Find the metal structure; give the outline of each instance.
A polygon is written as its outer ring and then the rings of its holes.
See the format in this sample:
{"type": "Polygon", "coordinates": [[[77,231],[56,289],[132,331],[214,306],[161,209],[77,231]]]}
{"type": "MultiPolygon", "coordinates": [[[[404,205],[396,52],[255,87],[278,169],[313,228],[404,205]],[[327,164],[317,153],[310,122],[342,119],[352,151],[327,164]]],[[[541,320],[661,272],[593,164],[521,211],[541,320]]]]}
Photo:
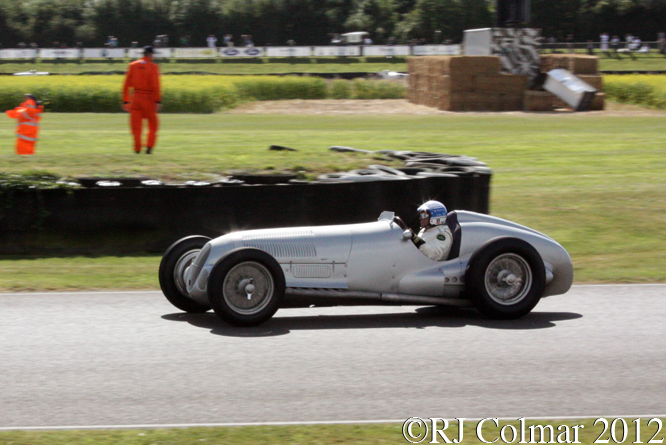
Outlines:
{"type": "Polygon", "coordinates": [[[564,69],[553,69],[548,72],[543,88],[561,99],[568,105],[577,111],[585,111],[589,109],[597,90],[570,72],[564,69]]]}

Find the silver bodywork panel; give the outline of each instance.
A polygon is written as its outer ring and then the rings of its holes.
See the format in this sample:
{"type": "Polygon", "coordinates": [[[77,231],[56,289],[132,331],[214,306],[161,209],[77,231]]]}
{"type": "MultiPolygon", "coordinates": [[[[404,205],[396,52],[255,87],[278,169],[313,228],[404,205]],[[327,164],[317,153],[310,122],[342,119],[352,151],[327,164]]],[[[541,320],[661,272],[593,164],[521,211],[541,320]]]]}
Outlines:
{"type": "Polygon", "coordinates": [[[215,264],[232,250],[244,247],[254,247],[267,252],[277,260],[284,273],[288,295],[333,297],[341,299],[342,305],[346,296],[410,304],[456,304],[463,296],[465,270],[470,259],[477,250],[492,239],[509,236],[527,241],[539,252],[546,268],[547,283],[544,296],[565,293],[573,282],[573,267],[568,252],[552,239],[531,229],[499,218],[467,211],[456,211],[462,232],[459,257],[440,262],[433,261],[421,253],[410,240],[403,237],[403,230],[393,221],[393,212],[384,212],[376,222],[342,225],[253,230],[230,233],[212,240],[205,246],[184,274],[188,295],[198,303],[209,306],[207,291],[208,278],[215,264]]]}

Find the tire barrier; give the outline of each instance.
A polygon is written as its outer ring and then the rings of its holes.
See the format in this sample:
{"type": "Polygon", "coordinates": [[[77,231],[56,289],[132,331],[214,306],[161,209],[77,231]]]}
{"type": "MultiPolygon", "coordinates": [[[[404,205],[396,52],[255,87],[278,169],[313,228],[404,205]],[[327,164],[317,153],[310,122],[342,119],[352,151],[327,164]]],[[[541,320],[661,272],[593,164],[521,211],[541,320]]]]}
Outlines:
{"type": "Polygon", "coordinates": [[[346,173],[323,175],[317,181],[303,182],[282,174],[279,178],[263,176],[263,183],[258,175],[236,175],[217,182],[190,181],[183,184],[165,184],[160,181],[142,178],[138,183],[112,178],[95,178],[85,183],[90,186],[71,189],[17,189],[0,192],[0,254],[94,254],[109,254],[162,253],[176,239],[195,234],[214,237],[231,231],[294,226],[343,224],[374,221],[383,210],[392,210],[409,224],[416,224],[415,209],[429,199],[441,200],[448,208],[488,213],[491,171],[486,165],[471,158],[428,153],[382,152],[382,156],[406,160],[404,169],[376,165],[346,173]],[[406,166],[412,162],[417,166],[406,166]]]}

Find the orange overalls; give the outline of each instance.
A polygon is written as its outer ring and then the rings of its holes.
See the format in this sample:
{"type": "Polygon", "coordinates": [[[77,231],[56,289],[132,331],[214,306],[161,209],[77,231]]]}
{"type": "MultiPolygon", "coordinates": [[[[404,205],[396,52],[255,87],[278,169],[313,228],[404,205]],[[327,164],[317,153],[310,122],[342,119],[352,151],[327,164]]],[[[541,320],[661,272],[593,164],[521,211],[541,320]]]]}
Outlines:
{"type": "Polygon", "coordinates": [[[16,144],[16,152],[20,155],[30,155],[34,154],[34,148],[36,144],[41,114],[45,108],[41,105],[37,105],[36,101],[31,98],[26,98],[26,100],[20,104],[20,106],[12,110],[6,110],[7,116],[13,119],[18,119],[18,124],[16,132],[17,137],[16,144]]]}
{"type": "Polygon", "coordinates": [[[125,104],[129,104],[130,124],[134,139],[134,149],[138,154],[141,150],[141,136],[143,119],[147,119],[149,130],[146,146],[148,154],[155,145],[158,127],[157,108],[161,101],[160,83],[158,66],[148,56],[130,63],[126,76],[123,88],[123,100],[125,104]],[[129,89],[133,90],[131,95],[129,89]]]}

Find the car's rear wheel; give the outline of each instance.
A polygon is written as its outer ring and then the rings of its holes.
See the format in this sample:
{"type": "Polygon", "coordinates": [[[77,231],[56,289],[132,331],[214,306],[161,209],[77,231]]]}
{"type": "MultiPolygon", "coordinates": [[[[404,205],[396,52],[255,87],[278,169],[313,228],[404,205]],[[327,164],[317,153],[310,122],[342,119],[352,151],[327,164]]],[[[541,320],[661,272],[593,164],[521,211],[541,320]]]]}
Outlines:
{"type": "Polygon", "coordinates": [[[279,308],[285,293],[285,279],[281,267],[273,257],[264,251],[253,248],[241,248],[233,251],[219,261],[212,270],[208,285],[208,292],[209,300],[216,314],[225,321],[236,326],[256,326],[270,319],[279,308]]]}
{"type": "Polygon", "coordinates": [[[211,308],[200,304],[191,299],[187,294],[184,276],[184,272],[196,257],[203,247],[211,239],[207,237],[195,235],[180,239],[170,246],[162,258],[159,269],[159,280],[161,289],[168,301],[177,308],[190,313],[202,313],[207,311],[211,308]]]}
{"type": "Polygon", "coordinates": [[[486,316],[497,319],[512,319],[524,316],[534,308],[542,296],[545,286],[545,270],[542,259],[534,247],[522,240],[515,238],[500,238],[483,247],[481,251],[472,257],[466,276],[466,284],[470,292],[470,298],[476,308],[486,316]]]}

